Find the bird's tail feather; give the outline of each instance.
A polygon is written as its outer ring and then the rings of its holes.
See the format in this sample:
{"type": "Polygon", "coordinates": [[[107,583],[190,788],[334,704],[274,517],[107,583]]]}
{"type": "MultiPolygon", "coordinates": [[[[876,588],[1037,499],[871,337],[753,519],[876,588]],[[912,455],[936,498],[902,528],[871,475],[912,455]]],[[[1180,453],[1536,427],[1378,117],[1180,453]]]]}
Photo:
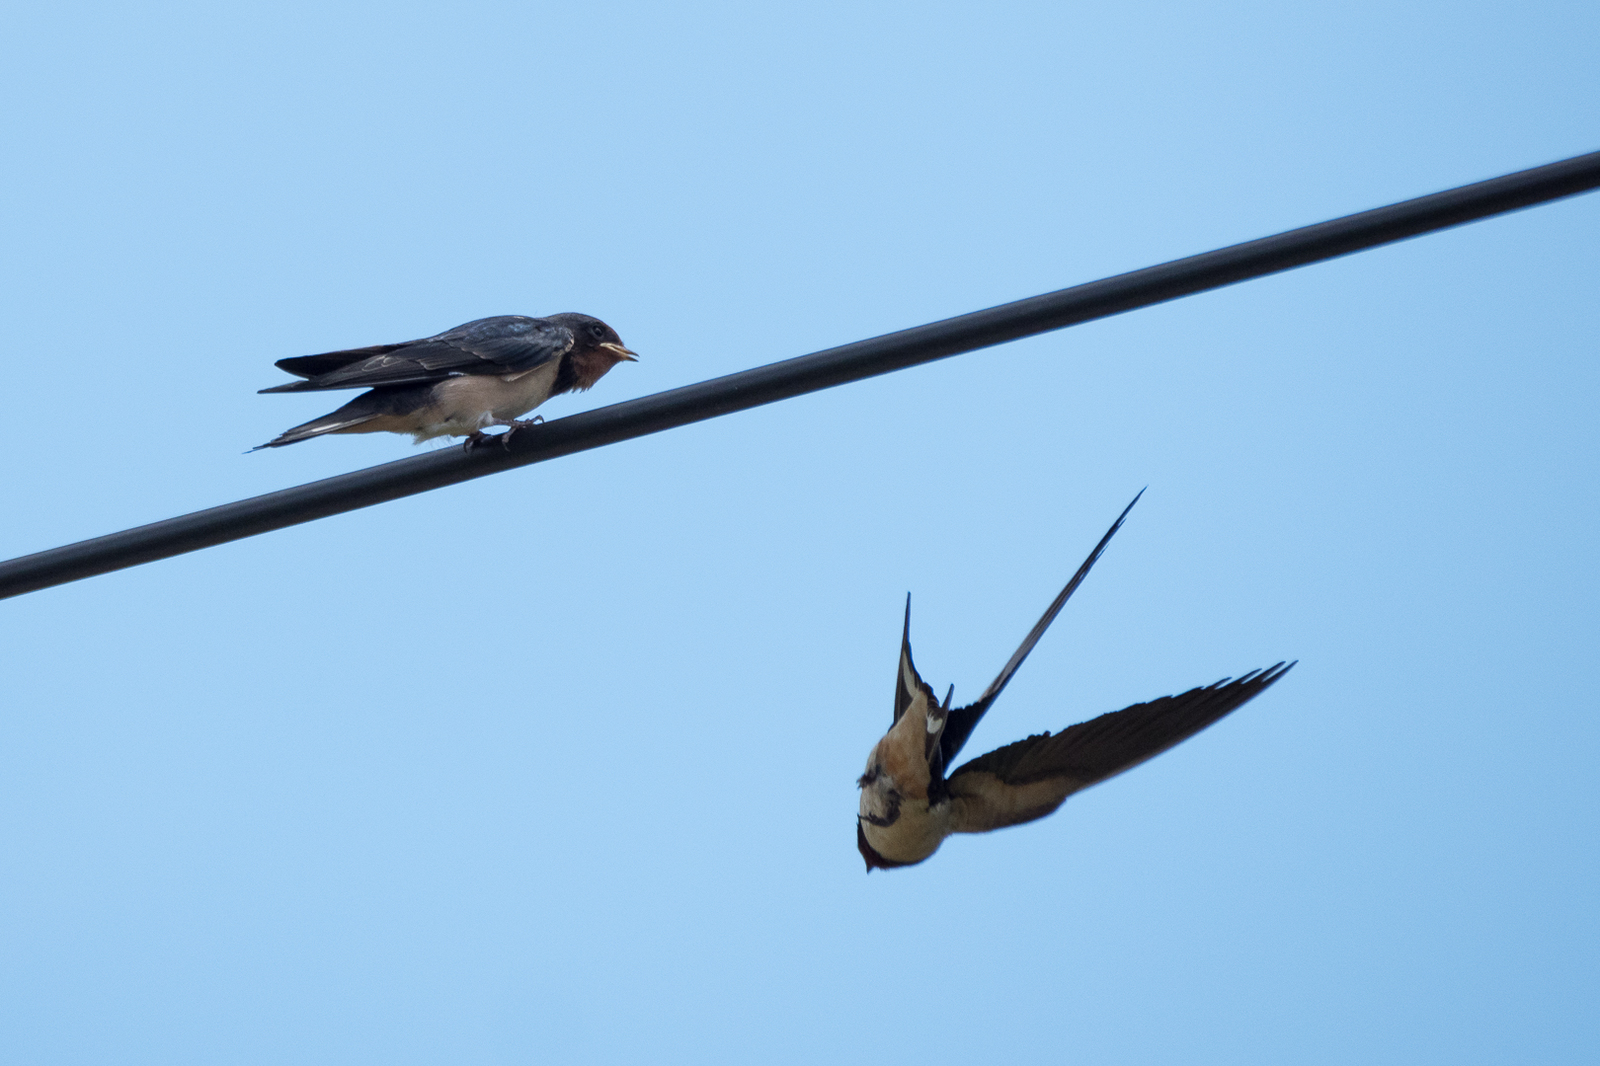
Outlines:
{"type": "Polygon", "coordinates": [[[1004,688],[1101,555],[1145,490],[1141,489],[1102,538],[1088,557],[1053,601],[994,680],[974,703],[950,712],[941,739],[941,749],[947,765],[953,760],[975,727],[1004,688]]]}
{"type": "Polygon", "coordinates": [[[341,410],[289,429],[270,441],[250,450],[255,451],[287,445],[325,434],[349,430],[378,418],[379,413],[372,413],[355,415],[341,410]]]}

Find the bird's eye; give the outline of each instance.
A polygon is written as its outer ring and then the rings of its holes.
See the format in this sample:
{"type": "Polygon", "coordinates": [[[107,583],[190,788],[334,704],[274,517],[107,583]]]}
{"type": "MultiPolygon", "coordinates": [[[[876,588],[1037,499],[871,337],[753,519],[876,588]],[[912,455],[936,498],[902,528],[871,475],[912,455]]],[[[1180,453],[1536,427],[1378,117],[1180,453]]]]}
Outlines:
{"type": "Polygon", "coordinates": [[[592,336],[597,339],[603,338],[605,334],[605,327],[600,324],[597,323],[590,325],[589,330],[592,336]]]}

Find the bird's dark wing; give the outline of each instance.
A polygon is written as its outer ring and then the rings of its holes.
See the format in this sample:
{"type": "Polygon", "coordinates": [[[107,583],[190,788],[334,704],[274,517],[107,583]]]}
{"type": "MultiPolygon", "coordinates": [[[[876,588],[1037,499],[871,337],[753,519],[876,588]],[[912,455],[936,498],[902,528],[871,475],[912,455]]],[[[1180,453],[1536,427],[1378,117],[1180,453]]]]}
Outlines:
{"type": "Polygon", "coordinates": [[[944,765],[950,765],[979,721],[999,695],[1100,556],[1142,494],[1142,489],[1127,506],[1119,517],[1101,539],[1089,556],[1056,597],[994,680],[975,703],[950,711],[941,738],[941,752],[944,765]]]}
{"type": "Polygon", "coordinates": [[[364,361],[374,356],[385,355],[415,344],[427,343],[424,339],[390,344],[386,344],[277,360],[274,366],[303,378],[315,378],[364,361]]]}
{"type": "Polygon", "coordinates": [[[952,802],[952,832],[981,832],[1038,819],[1054,811],[1069,795],[1129,769],[1196,734],[1261,693],[1295,665],[1281,663],[1266,670],[1112,712],[1054,734],[1045,733],[1002,747],[963,764],[947,778],[952,802]]]}
{"type": "Polygon", "coordinates": [[[527,372],[558,358],[573,347],[575,339],[570,329],[546,320],[521,316],[502,316],[472,321],[430,338],[391,345],[385,345],[278,360],[276,366],[307,379],[262,390],[268,393],[426,384],[465,374],[518,374],[527,372]]]}

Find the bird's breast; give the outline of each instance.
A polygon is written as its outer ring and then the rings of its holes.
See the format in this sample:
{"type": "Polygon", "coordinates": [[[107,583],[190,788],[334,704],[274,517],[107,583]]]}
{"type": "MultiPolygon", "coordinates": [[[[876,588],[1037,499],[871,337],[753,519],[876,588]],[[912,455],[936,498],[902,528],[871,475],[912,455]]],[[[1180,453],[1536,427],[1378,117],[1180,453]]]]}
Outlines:
{"type": "Polygon", "coordinates": [[[896,863],[914,863],[922,861],[935,852],[948,832],[949,803],[941,803],[930,806],[923,800],[902,800],[897,817],[888,825],[877,825],[867,819],[868,797],[864,789],[862,800],[862,815],[861,828],[870,846],[884,858],[896,863]]]}

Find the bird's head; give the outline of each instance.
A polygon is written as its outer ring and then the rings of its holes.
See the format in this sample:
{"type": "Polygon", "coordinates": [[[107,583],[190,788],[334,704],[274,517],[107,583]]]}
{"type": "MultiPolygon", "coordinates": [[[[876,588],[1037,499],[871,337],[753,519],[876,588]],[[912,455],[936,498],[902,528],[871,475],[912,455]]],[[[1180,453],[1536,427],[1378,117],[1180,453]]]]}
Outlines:
{"type": "Polygon", "coordinates": [[[569,356],[576,374],[575,386],[579,391],[589,389],[614,366],[623,361],[637,361],[637,354],[625,347],[616,331],[604,322],[591,316],[575,313],[565,313],[551,316],[549,320],[571,330],[574,336],[574,343],[569,356]]]}

